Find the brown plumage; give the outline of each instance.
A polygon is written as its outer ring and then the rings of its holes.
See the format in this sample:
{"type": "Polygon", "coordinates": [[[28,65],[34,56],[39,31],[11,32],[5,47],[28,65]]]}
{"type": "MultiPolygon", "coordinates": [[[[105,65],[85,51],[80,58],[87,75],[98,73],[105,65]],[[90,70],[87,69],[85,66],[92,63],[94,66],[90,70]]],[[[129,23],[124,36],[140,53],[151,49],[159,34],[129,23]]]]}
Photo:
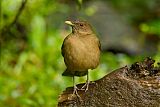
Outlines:
{"type": "Polygon", "coordinates": [[[65,38],[61,49],[62,49],[62,54],[64,58],[64,61],[67,67],[67,68],[63,74],[61,75],[66,76],[72,76],[73,78],[73,83],[74,81],[74,76],[82,76],[87,75],[87,90],[88,88],[88,83],[89,85],[88,78],[88,69],[94,69],[99,65],[100,53],[100,44],[99,40],[96,35],[93,31],[92,28],[88,22],[84,21],[66,21],[65,23],[70,25],[72,28],[72,33],[71,33],[65,38]]]}

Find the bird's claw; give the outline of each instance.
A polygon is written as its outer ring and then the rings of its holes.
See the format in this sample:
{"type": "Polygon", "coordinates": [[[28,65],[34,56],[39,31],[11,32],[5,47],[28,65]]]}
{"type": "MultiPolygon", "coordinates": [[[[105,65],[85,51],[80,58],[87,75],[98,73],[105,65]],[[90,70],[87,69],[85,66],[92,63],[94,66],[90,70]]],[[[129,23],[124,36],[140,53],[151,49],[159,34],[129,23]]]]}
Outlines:
{"type": "Polygon", "coordinates": [[[89,81],[88,80],[85,84],[85,86],[84,84],[80,90],[85,90],[85,93],[88,89],[89,85],[89,81]],[[86,87],[86,88],[85,89],[85,87],[86,87]]]}
{"type": "Polygon", "coordinates": [[[80,97],[77,90],[81,90],[76,86],[74,86],[74,90],[72,96],[73,98],[75,94],[80,100],[82,98],[80,97]]]}

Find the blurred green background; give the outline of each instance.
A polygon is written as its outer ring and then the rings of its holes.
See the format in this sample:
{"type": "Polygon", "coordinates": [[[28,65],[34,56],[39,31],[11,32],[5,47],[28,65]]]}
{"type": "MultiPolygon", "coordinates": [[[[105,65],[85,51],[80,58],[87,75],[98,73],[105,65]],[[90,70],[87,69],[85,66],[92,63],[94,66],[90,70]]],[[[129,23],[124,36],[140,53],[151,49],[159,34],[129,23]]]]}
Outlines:
{"type": "MultiPolygon", "coordinates": [[[[95,18],[94,15],[98,9],[95,0],[0,0],[0,46],[0,107],[55,107],[58,102],[58,96],[64,91],[66,87],[72,87],[72,78],[68,77],[62,77],[61,74],[65,70],[65,66],[61,52],[61,47],[64,37],[68,35],[71,31],[69,27],[63,23],[65,22],[63,21],[74,18],[76,19],[78,18],[88,20],[96,20],[101,21],[101,18],[95,18]],[[94,5],[87,5],[93,3],[94,1],[94,5]]],[[[111,0],[109,1],[97,0],[103,3],[104,5],[113,7],[109,9],[116,11],[118,17],[123,15],[125,20],[129,20],[128,21],[131,27],[135,29],[139,33],[135,36],[140,40],[140,44],[144,44],[138,49],[142,49],[141,53],[131,54],[127,52],[105,48],[105,44],[103,44],[101,58],[101,62],[98,68],[90,72],[90,80],[96,80],[101,78],[108,73],[116,69],[124,66],[129,65],[136,61],[141,61],[144,57],[149,56],[153,57],[156,61],[156,62],[160,61],[160,4],[159,0],[111,0]]],[[[76,84],[85,82],[86,77],[82,77],[80,78],[76,78],[76,84]]],[[[99,35],[100,40],[104,34],[99,33],[96,27],[99,25],[94,24],[94,28],[100,36],[99,35]]],[[[104,9],[98,10],[104,14],[102,10],[106,11],[104,9]]],[[[118,40],[124,42],[124,38],[120,39],[118,40]]],[[[126,42],[130,37],[125,37],[126,42]]],[[[116,32],[118,29],[113,30],[116,32]]],[[[106,20],[102,20],[102,22],[106,20]]]]}

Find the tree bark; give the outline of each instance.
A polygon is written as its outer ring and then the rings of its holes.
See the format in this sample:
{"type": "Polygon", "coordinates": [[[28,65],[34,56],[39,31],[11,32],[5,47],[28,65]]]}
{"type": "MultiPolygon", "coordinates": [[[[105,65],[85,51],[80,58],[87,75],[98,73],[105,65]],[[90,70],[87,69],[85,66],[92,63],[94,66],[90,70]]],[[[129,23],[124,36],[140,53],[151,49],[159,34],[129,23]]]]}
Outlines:
{"type": "MultiPolygon", "coordinates": [[[[79,99],[76,95],[72,96],[73,91],[73,87],[68,88],[61,94],[59,98],[58,107],[160,107],[160,67],[155,67],[153,66],[154,62],[155,61],[150,58],[146,58],[143,62],[137,62],[133,64],[130,68],[126,66],[116,70],[100,79],[89,84],[89,90],[85,92],[86,91],[79,90],[78,93],[80,97],[79,99]]],[[[80,84],[76,87],[81,87],[85,84],[80,84]]]]}

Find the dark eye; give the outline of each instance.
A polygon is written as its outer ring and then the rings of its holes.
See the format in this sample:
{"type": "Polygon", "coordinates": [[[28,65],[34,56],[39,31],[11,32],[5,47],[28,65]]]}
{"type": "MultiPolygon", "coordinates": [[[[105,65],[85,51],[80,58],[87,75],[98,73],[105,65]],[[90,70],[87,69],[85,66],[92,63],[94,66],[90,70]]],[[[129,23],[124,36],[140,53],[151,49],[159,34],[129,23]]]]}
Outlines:
{"type": "Polygon", "coordinates": [[[83,25],[84,24],[80,24],[81,28],[83,25]]]}

